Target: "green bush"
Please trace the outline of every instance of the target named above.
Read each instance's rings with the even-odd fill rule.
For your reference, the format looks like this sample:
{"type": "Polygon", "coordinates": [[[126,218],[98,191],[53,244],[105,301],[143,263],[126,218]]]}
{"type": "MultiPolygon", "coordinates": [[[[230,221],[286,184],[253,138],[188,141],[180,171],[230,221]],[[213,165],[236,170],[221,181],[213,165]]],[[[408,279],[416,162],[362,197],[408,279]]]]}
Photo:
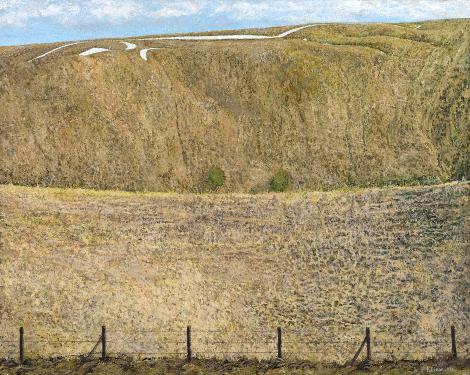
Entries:
{"type": "Polygon", "coordinates": [[[207,177],[207,181],[211,188],[218,188],[224,185],[225,181],[225,176],[224,172],[221,168],[217,167],[211,167],[208,172],[207,177]]]}
{"type": "Polygon", "coordinates": [[[289,187],[290,183],[290,176],[288,172],[286,170],[280,169],[275,174],[271,181],[271,190],[275,192],[282,192],[286,191],[289,187]]]}

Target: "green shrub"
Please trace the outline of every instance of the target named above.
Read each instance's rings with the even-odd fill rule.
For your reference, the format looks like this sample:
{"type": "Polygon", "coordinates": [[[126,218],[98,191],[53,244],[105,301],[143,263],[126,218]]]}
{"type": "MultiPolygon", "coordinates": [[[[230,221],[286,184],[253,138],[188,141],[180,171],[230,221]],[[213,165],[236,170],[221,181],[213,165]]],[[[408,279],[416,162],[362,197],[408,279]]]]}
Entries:
{"type": "Polygon", "coordinates": [[[224,185],[225,181],[225,176],[224,172],[221,168],[217,167],[211,167],[208,172],[207,177],[207,181],[211,188],[218,188],[224,185]]]}
{"type": "Polygon", "coordinates": [[[279,169],[275,174],[271,181],[271,190],[275,192],[282,192],[286,191],[289,187],[290,183],[290,177],[289,173],[285,170],[283,169],[279,169]]]}

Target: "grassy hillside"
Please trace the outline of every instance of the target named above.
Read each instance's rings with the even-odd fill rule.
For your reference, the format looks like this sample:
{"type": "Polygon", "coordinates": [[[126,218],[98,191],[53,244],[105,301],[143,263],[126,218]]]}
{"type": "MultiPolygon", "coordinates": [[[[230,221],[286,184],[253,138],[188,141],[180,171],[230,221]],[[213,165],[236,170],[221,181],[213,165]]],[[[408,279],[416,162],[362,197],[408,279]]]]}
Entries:
{"type": "MultiPolygon", "coordinates": [[[[137,51],[120,51],[85,58],[77,55],[90,47],[107,47],[124,50],[118,40],[93,41],[69,47],[34,62],[26,61],[62,44],[0,48],[0,183],[109,189],[164,191],[207,191],[206,175],[211,167],[219,167],[225,172],[225,184],[218,191],[252,192],[269,190],[272,177],[281,169],[287,171],[291,179],[290,189],[326,189],[346,185],[382,185],[389,182],[408,183],[470,177],[470,20],[416,24],[328,25],[303,30],[284,39],[248,41],[193,42],[157,41],[132,41],[138,45],[137,51]],[[150,53],[148,63],[141,59],[138,52],[143,47],[163,47],[150,53]]],[[[239,32],[275,35],[290,28],[239,32]]]]}
{"type": "Polygon", "coordinates": [[[419,359],[449,353],[449,326],[456,324],[461,358],[469,355],[469,304],[470,186],[469,182],[426,187],[361,190],[349,192],[237,195],[185,195],[153,193],[144,194],[83,190],[0,186],[0,340],[13,340],[13,344],[0,344],[0,353],[16,354],[17,327],[25,326],[28,356],[88,353],[93,343],[45,344],[40,340],[97,340],[102,323],[108,326],[109,352],[155,352],[181,352],[185,352],[184,329],[189,323],[193,329],[193,352],[207,357],[220,356],[219,352],[250,352],[247,356],[272,357],[273,353],[260,354],[251,352],[274,352],[276,326],[283,326],[285,359],[299,358],[342,363],[351,359],[362,339],[365,325],[372,327],[374,359],[419,359]],[[330,343],[315,345],[315,340],[329,339],[330,343]]]}

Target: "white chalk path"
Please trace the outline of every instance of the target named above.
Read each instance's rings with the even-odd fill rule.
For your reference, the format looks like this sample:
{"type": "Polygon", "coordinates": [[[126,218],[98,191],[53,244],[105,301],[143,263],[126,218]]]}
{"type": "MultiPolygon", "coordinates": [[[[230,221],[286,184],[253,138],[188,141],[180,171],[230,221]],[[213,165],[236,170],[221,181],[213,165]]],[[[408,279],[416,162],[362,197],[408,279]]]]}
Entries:
{"type": "Polygon", "coordinates": [[[140,55],[143,60],[148,61],[147,54],[148,51],[162,49],[160,48],[146,48],[148,49],[143,49],[140,51],[140,55]]]}
{"type": "Polygon", "coordinates": [[[30,60],[28,62],[34,61],[34,60],[42,58],[50,54],[66,47],[67,47],[83,43],[85,43],[85,41],[81,41],[83,42],[76,42],[64,45],[53,49],[45,53],[30,60]]]}
{"type": "MultiPolygon", "coordinates": [[[[223,40],[245,40],[276,39],[283,38],[291,34],[295,33],[304,29],[312,27],[319,26],[318,24],[314,24],[300,27],[287,31],[276,36],[250,35],[227,35],[205,36],[188,36],[166,37],[146,38],[136,39],[139,40],[187,40],[191,41],[198,40],[208,41],[223,40]]],[[[159,49],[161,48],[149,48],[140,50],[140,55],[143,60],[148,61],[147,52],[151,50],[159,49]]]]}
{"type": "Polygon", "coordinates": [[[126,50],[132,50],[136,49],[137,45],[132,43],[126,42],[119,42],[121,43],[125,45],[126,45],[126,50]]]}
{"type": "Polygon", "coordinates": [[[206,41],[229,40],[251,40],[270,39],[274,39],[283,38],[289,35],[297,32],[307,28],[321,26],[317,24],[313,25],[309,25],[296,28],[285,32],[276,36],[251,35],[247,34],[243,35],[231,35],[193,36],[186,36],[164,37],[141,38],[135,40],[172,40],[195,41],[206,41]]]}
{"type": "Polygon", "coordinates": [[[322,26],[319,24],[311,24],[313,25],[309,25],[296,28],[285,32],[277,36],[273,37],[274,38],[283,38],[289,35],[300,31],[304,29],[313,27],[322,26]]]}
{"type": "Polygon", "coordinates": [[[87,56],[100,53],[107,52],[111,50],[104,48],[91,48],[79,54],[81,56],[87,56]]]}

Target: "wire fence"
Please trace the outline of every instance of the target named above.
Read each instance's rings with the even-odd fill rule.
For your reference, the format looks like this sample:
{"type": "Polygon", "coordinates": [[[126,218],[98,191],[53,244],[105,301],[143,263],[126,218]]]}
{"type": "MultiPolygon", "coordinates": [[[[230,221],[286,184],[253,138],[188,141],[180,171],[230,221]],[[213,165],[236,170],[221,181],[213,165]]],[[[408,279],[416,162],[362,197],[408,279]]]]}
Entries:
{"type": "Polygon", "coordinates": [[[395,335],[385,332],[374,333],[368,328],[361,332],[350,332],[339,337],[326,334],[321,329],[317,331],[285,329],[279,328],[268,330],[200,330],[189,327],[184,330],[172,330],[156,329],[131,331],[116,329],[107,330],[103,325],[101,332],[92,337],[76,337],[69,334],[65,337],[50,339],[27,332],[21,326],[17,337],[0,337],[0,358],[17,360],[21,363],[30,358],[70,358],[79,357],[83,360],[99,357],[103,360],[112,357],[128,356],[138,358],[184,358],[189,361],[194,358],[230,358],[251,357],[261,359],[312,360],[338,362],[349,364],[391,360],[418,360],[447,357],[456,358],[459,354],[467,359],[470,353],[470,339],[458,336],[454,326],[433,340],[417,339],[412,336],[395,335]]]}

